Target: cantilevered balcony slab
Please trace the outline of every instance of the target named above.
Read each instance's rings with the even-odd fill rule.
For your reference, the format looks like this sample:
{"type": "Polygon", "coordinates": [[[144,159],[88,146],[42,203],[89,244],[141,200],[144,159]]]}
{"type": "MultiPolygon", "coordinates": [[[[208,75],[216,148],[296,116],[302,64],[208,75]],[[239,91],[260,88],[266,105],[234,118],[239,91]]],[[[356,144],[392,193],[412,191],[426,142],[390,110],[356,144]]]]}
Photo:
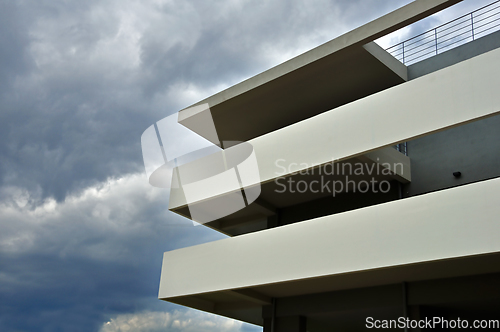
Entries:
{"type": "Polygon", "coordinates": [[[496,272],[500,271],[500,243],[498,239],[500,228],[498,217],[500,213],[500,178],[485,181],[298,223],[164,253],[159,294],[160,299],[252,322],[258,323],[262,305],[269,304],[272,297],[284,297],[346,289],[366,287],[402,282],[496,272]]]}
{"type": "MultiPolygon", "coordinates": [[[[405,6],[322,45],[212,96],[194,105],[208,104],[218,133],[219,139],[225,141],[233,140],[246,141],[377,92],[407,81],[407,68],[373,42],[377,39],[456,3],[461,0],[417,0],[405,6]]],[[[203,110],[189,107],[179,112],[179,122],[203,136],[204,134],[196,124],[203,120],[203,110]]]]}
{"type": "MultiPolygon", "coordinates": [[[[197,200],[186,196],[184,186],[172,188],[170,198],[170,210],[230,236],[265,229],[272,225],[284,224],[297,221],[297,217],[290,219],[285,216],[288,208],[314,201],[322,206],[321,213],[329,214],[352,209],[361,204],[376,204],[397,198],[397,183],[408,183],[411,178],[410,159],[392,147],[387,147],[340,162],[336,162],[295,172],[303,164],[288,164],[284,159],[276,161],[284,176],[277,173],[276,181],[266,181],[259,184],[260,188],[250,186],[250,193],[255,191],[254,199],[250,200],[248,189],[246,193],[247,205],[243,208],[231,213],[225,213],[216,206],[234,207],[230,196],[241,193],[240,185],[236,182],[232,185],[221,180],[211,184],[203,184],[195,191],[201,198],[197,200]],[[383,192],[376,188],[380,195],[376,197],[365,195],[350,198],[356,201],[346,205],[347,194],[354,194],[358,191],[368,191],[372,180],[378,188],[382,187],[383,192]],[[203,220],[204,216],[219,212],[221,217],[209,221],[203,220]]],[[[231,167],[225,167],[224,161],[227,165],[228,156],[233,148],[229,148],[176,169],[173,175],[191,173],[196,180],[213,174],[216,179],[218,171],[232,171],[231,167]]],[[[300,221],[311,216],[301,216],[300,221]]]]}
{"type": "MultiPolygon", "coordinates": [[[[425,76],[356,101],[249,141],[253,147],[259,169],[260,181],[253,183],[246,183],[248,187],[272,182],[281,177],[291,176],[295,172],[324,165],[333,161],[337,163],[346,162],[355,158],[366,158],[372,155],[372,160],[391,160],[390,165],[400,164],[405,165],[401,170],[396,167],[393,175],[403,181],[411,181],[408,158],[395,151],[385,150],[388,154],[381,149],[422,136],[500,113],[500,94],[496,91],[500,83],[500,48],[425,76]],[[295,165],[283,172],[282,164],[287,166],[295,165]]],[[[181,213],[180,209],[185,208],[188,203],[181,188],[172,189],[169,208],[173,211],[181,213]]],[[[212,186],[205,191],[199,201],[209,200],[232,192],[231,188],[219,186],[212,186]]],[[[200,159],[193,165],[180,166],[191,168],[191,172],[197,174],[206,168],[207,164],[204,159],[200,159]]],[[[233,190],[240,190],[239,186],[233,190]]]]}

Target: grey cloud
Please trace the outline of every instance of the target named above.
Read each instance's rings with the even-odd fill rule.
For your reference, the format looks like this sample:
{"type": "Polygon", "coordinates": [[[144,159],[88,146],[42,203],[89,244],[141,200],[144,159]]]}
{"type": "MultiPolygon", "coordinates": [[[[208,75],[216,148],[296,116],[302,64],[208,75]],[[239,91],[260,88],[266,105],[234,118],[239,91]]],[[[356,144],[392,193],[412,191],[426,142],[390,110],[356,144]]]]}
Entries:
{"type": "Polygon", "coordinates": [[[33,64],[29,56],[26,51],[26,48],[29,43],[29,39],[26,33],[25,28],[28,20],[16,5],[15,2],[4,1],[0,3],[0,91],[6,88],[14,80],[16,76],[24,74],[32,68],[33,64]]]}
{"type": "Polygon", "coordinates": [[[203,227],[194,227],[190,222],[167,211],[165,191],[149,187],[143,175],[133,175],[88,188],[78,194],[67,196],[63,202],[37,197],[18,188],[3,189],[0,207],[1,221],[0,250],[0,331],[11,331],[15,328],[37,331],[85,331],[96,330],[110,316],[147,309],[153,310],[177,308],[172,305],[162,305],[156,298],[163,251],[223,238],[223,236],[203,227]]]}
{"type": "Polygon", "coordinates": [[[153,22],[148,32],[142,40],[142,64],[145,71],[160,74],[148,84],[148,90],[157,91],[169,86],[175,78],[192,82],[207,89],[222,82],[230,85],[273,66],[284,60],[282,54],[296,55],[331,39],[352,27],[366,22],[389,10],[389,3],[353,1],[324,1],[312,2],[288,1],[254,2],[246,1],[209,2],[193,1],[188,10],[184,9],[178,14],[175,8],[167,6],[161,8],[166,17],[166,21],[153,22]],[[170,28],[169,19],[173,13],[177,20],[190,27],[181,32],[182,42],[175,37],[180,33],[170,28]],[[364,6],[364,15],[359,15],[359,9],[364,6]],[[202,27],[203,31],[198,31],[195,27],[202,27]]]}

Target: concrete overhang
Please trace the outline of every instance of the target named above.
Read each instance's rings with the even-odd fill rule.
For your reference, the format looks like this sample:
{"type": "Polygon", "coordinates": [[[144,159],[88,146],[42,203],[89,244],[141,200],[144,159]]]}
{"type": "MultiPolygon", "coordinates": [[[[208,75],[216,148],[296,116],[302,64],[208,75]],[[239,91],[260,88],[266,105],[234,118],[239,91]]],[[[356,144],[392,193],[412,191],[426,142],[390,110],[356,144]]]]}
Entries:
{"type": "MultiPolygon", "coordinates": [[[[495,88],[500,85],[500,68],[496,65],[500,59],[500,48],[408,82],[364,98],[249,141],[255,155],[259,171],[259,177],[247,187],[265,185],[281,177],[291,177],[295,172],[316,168],[331,162],[346,163],[361,159],[376,161],[381,164],[388,160],[390,165],[401,164],[405,167],[392,169],[392,177],[402,182],[411,181],[409,158],[389,147],[396,144],[500,113],[500,97],[495,88]],[[285,173],[278,165],[279,160],[288,165],[294,164],[293,169],[288,168],[285,173]]],[[[241,189],[238,183],[233,187],[215,185],[204,188],[203,197],[197,201],[190,201],[189,205],[219,197],[241,189]]],[[[188,204],[182,188],[172,188],[168,209],[184,215],[188,204]]],[[[193,176],[199,176],[210,167],[206,159],[200,159],[194,163],[181,166],[179,170],[189,169],[193,176]]],[[[265,203],[260,206],[248,207],[247,212],[252,212],[254,207],[260,210],[270,210],[265,203]]],[[[228,153],[239,145],[238,144],[219,153],[228,153]]],[[[268,202],[277,202],[271,197],[268,202]]]]}
{"type": "Polygon", "coordinates": [[[411,3],[320,46],[255,76],[203,100],[179,112],[179,122],[203,136],[198,123],[205,120],[204,111],[193,106],[208,104],[220,141],[246,141],[356,100],[407,81],[407,68],[372,41],[390,33],[461,1],[462,0],[417,0],[411,3]]]}
{"type": "Polygon", "coordinates": [[[159,298],[164,300],[257,324],[261,323],[262,306],[269,304],[273,297],[285,297],[406,282],[499,272],[500,268],[500,224],[496,222],[500,213],[499,200],[500,178],[485,181],[347,212],[191,247],[164,253],[160,285],[159,298]]]}
{"type": "MultiPolygon", "coordinates": [[[[206,226],[230,236],[236,235],[268,228],[268,219],[278,215],[280,209],[281,209],[329,197],[331,198],[330,205],[344,205],[342,201],[336,202],[335,197],[354,192],[362,181],[365,185],[362,190],[373,181],[379,184],[385,180],[389,190],[393,181],[408,183],[411,179],[410,159],[392,147],[387,147],[345,160],[303,170],[299,172],[291,172],[285,173],[274,181],[270,180],[260,183],[260,194],[258,198],[240,210],[212,221],[202,223],[206,226]],[[288,183],[295,183],[310,184],[312,190],[282,190],[288,183]],[[362,168],[362,173],[355,174],[357,168],[362,168]],[[351,181],[350,187],[346,181],[351,181]]],[[[223,191],[221,186],[214,186],[209,188],[209,193],[207,198],[196,201],[187,201],[183,188],[172,188],[170,198],[170,210],[187,218],[201,222],[189,212],[195,209],[209,215],[219,199],[232,195],[241,189],[223,191]]],[[[210,159],[219,158],[222,165],[225,154],[233,148],[229,148],[218,153],[198,160],[188,165],[190,171],[197,175],[208,170],[213,163],[210,159]]],[[[181,172],[182,166],[173,173],[181,172]]],[[[290,166],[283,163],[280,167],[290,166]]],[[[298,163],[294,167],[301,167],[298,163]]]]}

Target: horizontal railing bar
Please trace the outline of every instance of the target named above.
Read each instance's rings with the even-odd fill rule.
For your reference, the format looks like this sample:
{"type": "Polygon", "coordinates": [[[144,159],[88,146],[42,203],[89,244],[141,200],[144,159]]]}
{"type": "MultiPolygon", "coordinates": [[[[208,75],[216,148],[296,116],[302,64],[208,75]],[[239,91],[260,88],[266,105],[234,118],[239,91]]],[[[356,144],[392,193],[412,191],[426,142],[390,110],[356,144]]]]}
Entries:
{"type": "Polygon", "coordinates": [[[411,48],[406,49],[405,47],[405,53],[408,52],[413,51],[411,50],[417,49],[424,46],[424,45],[428,44],[432,42],[434,42],[434,40],[430,40],[426,42],[411,48]]]}
{"type": "MultiPolygon", "coordinates": [[[[421,47],[421,46],[433,41],[434,40],[429,40],[431,41],[428,41],[424,43],[423,43],[411,48],[409,48],[407,47],[414,44],[406,45],[407,46],[403,49],[402,47],[402,52],[407,52],[419,47],[421,47]]],[[[403,53],[401,53],[396,54],[399,55],[403,53]]]]}
{"type": "Polygon", "coordinates": [[[470,15],[469,15],[466,20],[463,21],[446,28],[445,29],[439,30],[436,28],[436,31],[439,33],[441,33],[452,28],[460,25],[466,23],[470,22],[470,15]]]}
{"type": "MultiPolygon", "coordinates": [[[[500,2],[500,0],[491,3],[473,11],[467,14],[461,16],[455,19],[440,25],[433,29],[431,29],[422,33],[390,47],[385,50],[389,50],[391,49],[409,42],[428,33],[436,31],[437,32],[439,28],[446,26],[461,19],[466,18],[474,17],[474,13],[476,13],[495,4],[500,2]]],[[[486,13],[490,12],[498,8],[500,8],[500,6],[499,6],[492,8],[482,13],[476,15],[476,17],[483,15],[486,13]]],[[[466,22],[465,21],[454,25],[452,26],[456,26],[461,24],[466,22]]],[[[441,32],[449,29],[453,27],[446,27],[448,28],[442,30],[441,32]]],[[[492,16],[496,15],[495,13],[494,15],[490,15],[492,16]]],[[[415,43],[414,41],[412,44],[415,43]]]]}
{"type": "Polygon", "coordinates": [[[416,60],[421,58],[427,55],[432,54],[436,54],[434,53],[436,52],[433,51],[429,52],[414,58],[407,61],[407,63],[411,63],[410,62],[414,63],[415,61],[416,60]]]}
{"type": "MultiPolygon", "coordinates": [[[[440,42],[438,41],[437,45],[441,44],[458,37],[462,35],[471,33],[472,31],[473,30],[469,30],[464,32],[463,32],[452,37],[441,41],[440,42]]],[[[439,47],[438,48],[439,50],[439,47]]]]}
{"type": "MultiPolygon", "coordinates": [[[[477,14],[475,17],[479,17],[480,16],[488,13],[496,9],[500,8],[500,6],[497,6],[497,7],[489,9],[489,10],[482,13],[477,14]]],[[[494,3],[490,4],[491,5],[494,3]]]]}
{"type": "MultiPolygon", "coordinates": [[[[471,27],[472,25],[471,23],[463,27],[456,30],[452,31],[440,36],[438,34],[438,39],[441,38],[443,38],[458,32],[459,31],[465,28],[471,27]]],[[[466,32],[472,31],[472,29],[468,29],[466,32]]],[[[463,33],[462,31],[461,33],[463,33]]]]}
{"type": "Polygon", "coordinates": [[[402,44],[414,39],[423,35],[430,32],[434,31],[434,29],[430,29],[432,30],[429,30],[425,32],[413,37],[408,39],[393,46],[392,47],[402,44]]]}
{"type": "MultiPolygon", "coordinates": [[[[408,44],[405,44],[406,47],[413,45],[416,43],[420,42],[430,37],[434,37],[434,34],[430,35],[420,39],[408,44]]],[[[391,48],[395,46],[403,45],[403,43],[401,43],[396,45],[395,45],[391,47],[391,48]]],[[[391,49],[389,48],[385,50],[391,49]]]]}
{"type": "MultiPolygon", "coordinates": [[[[415,52],[404,57],[407,59],[409,59],[413,56],[424,51],[429,50],[427,49],[432,49],[431,53],[435,53],[435,47],[433,46],[429,46],[431,47],[428,47],[417,52],[415,52]]],[[[427,54],[429,53],[424,53],[427,54]]]]}
{"type": "Polygon", "coordinates": [[[421,39],[408,44],[406,44],[406,46],[410,46],[421,41],[426,39],[430,37],[434,37],[434,34],[432,34],[428,36],[421,39]]]}
{"type": "Polygon", "coordinates": [[[470,39],[468,38],[472,39],[472,36],[468,36],[466,37],[465,37],[459,40],[455,41],[454,42],[447,45],[441,47],[443,48],[439,49],[442,50],[453,45],[462,41],[465,40],[470,39]]]}
{"type": "Polygon", "coordinates": [[[406,53],[405,54],[406,56],[405,57],[410,57],[411,56],[415,54],[417,54],[421,52],[431,48],[434,49],[435,49],[435,45],[434,44],[429,46],[428,46],[417,51],[410,53],[409,53],[406,55],[406,53]]]}
{"type": "Polygon", "coordinates": [[[484,24],[478,26],[478,28],[481,28],[488,25],[499,21],[500,19],[499,20],[491,21],[484,24]]]}
{"type": "Polygon", "coordinates": [[[500,22],[499,24],[494,25],[496,26],[490,27],[488,28],[479,32],[478,33],[478,34],[483,33],[486,31],[487,31],[496,27],[499,27],[500,26],[500,22]]]}
{"type": "MultiPolygon", "coordinates": [[[[500,14],[500,13],[496,13],[494,14],[493,14],[487,17],[483,18],[479,20],[475,20],[474,22],[476,23],[477,22],[481,22],[487,19],[500,14]]],[[[498,18],[494,20],[491,21],[495,21],[499,19],[498,18]]]]}

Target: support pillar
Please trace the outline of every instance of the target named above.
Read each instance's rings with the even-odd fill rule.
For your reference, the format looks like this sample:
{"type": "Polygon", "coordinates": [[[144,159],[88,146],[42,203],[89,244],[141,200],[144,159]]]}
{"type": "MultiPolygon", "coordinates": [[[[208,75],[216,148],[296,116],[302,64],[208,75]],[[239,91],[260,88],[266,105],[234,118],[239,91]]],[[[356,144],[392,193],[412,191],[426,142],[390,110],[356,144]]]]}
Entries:
{"type": "Polygon", "coordinates": [[[263,332],[301,332],[306,332],[307,324],[306,317],[302,316],[289,316],[285,317],[280,317],[275,319],[275,326],[273,331],[272,326],[272,318],[264,318],[264,327],[263,332]]]}

